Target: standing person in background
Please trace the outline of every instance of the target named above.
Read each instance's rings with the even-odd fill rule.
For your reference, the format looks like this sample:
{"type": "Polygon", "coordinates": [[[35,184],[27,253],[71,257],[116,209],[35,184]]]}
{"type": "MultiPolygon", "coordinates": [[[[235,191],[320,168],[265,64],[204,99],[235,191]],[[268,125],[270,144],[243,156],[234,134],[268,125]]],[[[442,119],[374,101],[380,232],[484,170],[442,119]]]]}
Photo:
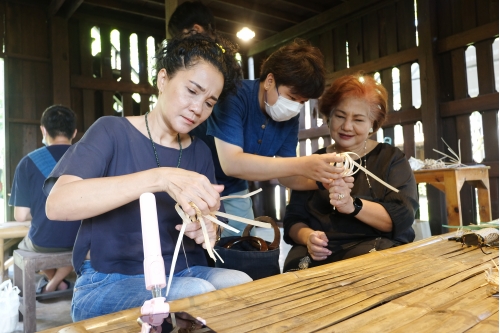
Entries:
{"type": "Polygon", "coordinates": [[[387,90],[370,76],[359,73],[338,78],[323,95],[320,104],[320,111],[327,121],[331,136],[335,143],[317,151],[315,155],[350,152],[353,160],[399,191],[395,192],[377,181],[371,176],[360,170],[351,177],[339,178],[328,184],[330,188],[310,191],[292,191],[290,202],[287,206],[284,221],[284,240],[293,246],[286,258],[283,271],[303,269],[337,261],[411,242],[415,235],[412,226],[415,214],[419,207],[417,188],[413,172],[404,154],[399,148],[369,139],[371,135],[381,127],[387,116],[387,90]]]}
{"type": "MultiPolygon", "coordinates": [[[[305,102],[312,98],[319,98],[325,89],[325,70],[321,51],[304,40],[297,40],[282,47],[270,55],[262,64],[260,78],[255,80],[244,80],[237,92],[222,103],[217,103],[209,119],[194,130],[193,134],[203,139],[211,149],[215,164],[217,181],[225,186],[222,196],[248,194],[248,181],[262,181],[277,178],[284,185],[293,189],[318,189],[317,181],[327,183],[337,176],[338,169],[329,164],[333,162],[342,162],[341,158],[333,154],[296,157],[296,150],[298,142],[299,114],[305,102]]],[[[254,220],[251,198],[241,199],[224,199],[224,207],[227,213],[254,220]]],[[[230,219],[229,224],[242,231],[246,225],[230,219]]],[[[224,230],[223,236],[234,236],[233,232],[224,230]]]]}
{"type": "MultiPolygon", "coordinates": [[[[49,220],[45,212],[46,196],[43,192],[43,184],[46,178],[70,146],[77,132],[75,114],[71,109],[60,105],[54,105],[46,109],[42,114],[40,127],[43,137],[42,142],[45,146],[30,153],[19,162],[15,172],[9,205],[14,206],[14,219],[19,222],[31,221],[31,226],[28,234],[19,245],[19,249],[33,252],[46,253],[71,251],[80,225],[80,221],[67,222],[49,220]]],[[[37,289],[37,295],[71,288],[70,282],[64,279],[73,269],[71,265],[54,269],[49,269],[42,271],[45,276],[40,280],[37,289]]]]}
{"type": "Polygon", "coordinates": [[[199,1],[187,1],[178,6],[172,14],[168,23],[168,31],[172,37],[180,35],[186,36],[195,33],[200,33],[208,35],[210,37],[214,38],[215,30],[215,20],[211,10],[199,1]]]}

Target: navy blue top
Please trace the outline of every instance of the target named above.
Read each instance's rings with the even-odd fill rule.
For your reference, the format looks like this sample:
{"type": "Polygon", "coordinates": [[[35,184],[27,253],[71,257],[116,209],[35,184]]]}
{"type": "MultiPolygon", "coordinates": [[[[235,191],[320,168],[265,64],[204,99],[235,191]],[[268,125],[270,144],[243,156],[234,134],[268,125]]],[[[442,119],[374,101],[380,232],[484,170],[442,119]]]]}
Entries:
{"type": "Polygon", "coordinates": [[[298,140],[299,115],[287,121],[277,122],[271,119],[268,115],[263,113],[260,107],[258,98],[259,86],[259,80],[243,80],[236,94],[228,96],[223,102],[216,104],[210,117],[202,124],[193,130],[192,134],[202,139],[211,149],[215,167],[217,182],[225,185],[223,196],[248,189],[248,181],[225,175],[220,165],[214,141],[214,137],[231,144],[241,147],[245,153],[253,154],[270,157],[276,156],[285,157],[295,157],[298,140]]]}
{"type": "MultiPolygon", "coordinates": [[[[54,182],[62,175],[74,175],[84,179],[124,175],[157,168],[156,160],[150,139],[137,130],[126,118],[109,116],[99,118],[88,130],[79,142],[71,147],[55,168],[45,183],[45,190],[49,191],[54,182]]],[[[103,214],[83,220],[73,251],[73,264],[77,272],[90,249],[91,263],[95,270],[105,273],[118,273],[130,275],[144,274],[143,263],[144,258],[139,200],[135,200],[123,206],[103,214]]],[[[170,267],[179,232],[174,226],[183,223],[174,207],[176,203],[166,192],[155,193],[157,208],[161,248],[165,266],[170,267]]],[[[180,168],[195,171],[206,176],[211,182],[215,184],[214,168],[209,150],[203,142],[195,138],[188,147],[183,148],[180,168]]],[[[203,248],[188,237],[184,237],[183,242],[190,266],[207,265],[203,248]]],[[[155,144],[161,167],[176,167],[180,150],[155,144]]],[[[187,267],[184,252],[180,251],[175,270],[177,272],[187,267]]]]}
{"type": "MultiPolygon", "coordinates": [[[[42,170],[36,165],[33,159],[42,156],[49,160],[52,159],[54,163],[60,159],[71,145],[50,145],[52,146],[39,148],[21,159],[15,171],[10,200],[8,205],[22,207],[29,207],[32,218],[31,225],[28,235],[33,244],[40,247],[53,248],[72,248],[80,225],[80,221],[65,222],[49,220],[46,215],[45,210],[46,196],[42,189],[46,176],[42,173],[45,169],[39,164],[42,170]]],[[[43,166],[52,167],[46,164],[43,166]]]]}
{"type": "MultiPolygon", "coordinates": [[[[386,144],[379,143],[373,150],[366,155],[367,169],[378,177],[399,190],[397,194],[368,175],[373,190],[370,190],[365,173],[361,170],[352,177],[356,178],[350,195],[378,203],[386,209],[392,221],[393,227],[391,232],[383,232],[360,221],[355,217],[351,217],[337,212],[330,203],[329,190],[297,191],[292,191],[290,201],[286,209],[284,220],[284,240],[289,244],[295,244],[289,235],[290,230],[293,225],[301,222],[307,224],[311,229],[324,231],[329,240],[329,248],[333,251],[339,250],[343,245],[372,238],[383,237],[391,239],[398,245],[413,241],[415,234],[412,226],[416,210],[419,209],[417,187],[413,172],[405,156],[400,149],[386,144]]],[[[326,154],[326,147],[315,152],[319,154],[326,154]]],[[[365,166],[364,157],[361,165],[365,166]]],[[[355,161],[361,164],[360,160],[355,161]]]]}

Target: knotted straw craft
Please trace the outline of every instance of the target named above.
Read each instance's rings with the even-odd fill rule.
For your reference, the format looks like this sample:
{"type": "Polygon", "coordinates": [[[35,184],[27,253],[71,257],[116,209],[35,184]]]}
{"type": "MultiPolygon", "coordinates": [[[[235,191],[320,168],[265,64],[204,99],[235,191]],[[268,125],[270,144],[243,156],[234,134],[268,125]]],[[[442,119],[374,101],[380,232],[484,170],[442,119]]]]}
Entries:
{"type": "MultiPolygon", "coordinates": [[[[204,221],[205,218],[219,225],[236,233],[240,232],[239,230],[224,223],[219,221],[217,218],[211,215],[203,215],[199,209],[194,203],[190,203],[196,212],[196,216],[195,221],[200,223],[208,254],[215,261],[217,261],[215,255],[223,262],[224,262],[217,252],[212,248],[206,227],[204,221]]],[[[182,217],[183,222],[175,248],[169,275],[165,298],[168,295],[180,247],[186,228],[187,224],[194,222],[190,218],[181,208],[178,203],[174,206],[181,219],[182,217]]],[[[265,228],[271,228],[270,224],[257,221],[217,211],[210,213],[214,215],[227,218],[248,224],[265,228]]],[[[249,197],[262,191],[262,189],[257,190],[241,196],[237,195],[226,196],[220,198],[221,201],[226,199],[241,198],[241,199],[249,197]]]]}
{"type": "Polygon", "coordinates": [[[335,167],[343,167],[344,171],[341,173],[343,177],[348,176],[354,175],[360,170],[361,170],[388,188],[397,193],[400,191],[398,189],[385,182],[381,179],[359,164],[353,160],[350,154],[355,155],[361,160],[361,157],[357,154],[353,152],[347,152],[338,154],[344,158],[344,162],[340,163],[335,163],[335,167]],[[354,172],[354,165],[358,168],[354,172]]]}

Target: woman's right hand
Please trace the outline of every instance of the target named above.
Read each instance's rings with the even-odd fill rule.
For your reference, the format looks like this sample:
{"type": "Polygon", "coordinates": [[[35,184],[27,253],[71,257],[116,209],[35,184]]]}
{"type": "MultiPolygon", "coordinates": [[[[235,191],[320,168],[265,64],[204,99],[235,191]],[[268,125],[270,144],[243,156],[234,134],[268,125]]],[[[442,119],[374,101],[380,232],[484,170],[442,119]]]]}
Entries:
{"type": "Polygon", "coordinates": [[[186,214],[193,217],[196,213],[194,208],[189,204],[192,202],[199,208],[203,215],[207,215],[211,212],[219,210],[220,206],[220,193],[224,189],[224,185],[217,185],[211,184],[207,177],[201,174],[191,171],[175,168],[160,168],[162,172],[161,178],[163,183],[161,188],[166,192],[178,203],[186,214]]]}
{"type": "Polygon", "coordinates": [[[307,248],[310,255],[312,259],[317,261],[324,260],[333,253],[327,248],[328,243],[328,239],[325,233],[321,231],[314,231],[309,234],[307,241],[307,248]]]}

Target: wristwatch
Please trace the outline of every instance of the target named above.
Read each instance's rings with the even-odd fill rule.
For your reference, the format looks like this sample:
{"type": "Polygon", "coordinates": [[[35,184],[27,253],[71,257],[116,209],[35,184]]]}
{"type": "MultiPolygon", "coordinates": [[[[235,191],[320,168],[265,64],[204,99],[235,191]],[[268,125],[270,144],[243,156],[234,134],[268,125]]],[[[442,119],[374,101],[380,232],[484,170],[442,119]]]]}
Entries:
{"type": "Polygon", "coordinates": [[[360,198],[356,197],[353,197],[353,199],[354,211],[351,213],[346,215],[352,217],[353,217],[357,215],[359,213],[363,206],[363,204],[360,198]]]}

